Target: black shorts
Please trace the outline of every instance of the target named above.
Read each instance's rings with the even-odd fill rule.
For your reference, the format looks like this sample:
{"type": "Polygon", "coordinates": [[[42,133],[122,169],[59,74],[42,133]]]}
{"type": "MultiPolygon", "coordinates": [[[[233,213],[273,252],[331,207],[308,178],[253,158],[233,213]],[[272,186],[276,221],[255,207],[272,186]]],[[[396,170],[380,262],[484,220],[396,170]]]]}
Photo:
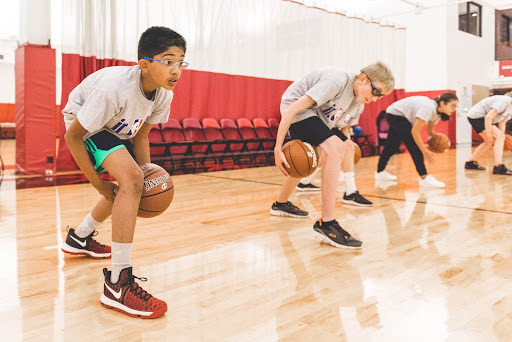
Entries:
{"type": "Polygon", "coordinates": [[[132,143],[129,139],[124,140],[119,138],[105,129],[95,134],[84,141],[87,150],[91,161],[97,172],[101,172],[105,170],[101,166],[101,165],[107,156],[116,150],[120,148],[127,148],[128,151],[132,156],[135,160],[135,156],[132,143]]]}
{"type": "MultiPolygon", "coordinates": [[[[474,119],[468,118],[469,121],[471,125],[475,130],[478,133],[480,133],[484,131],[485,129],[485,122],[484,118],[474,119]]],[[[498,123],[494,123],[491,125],[498,126],[498,123]]]]}
{"type": "Polygon", "coordinates": [[[337,128],[329,129],[319,117],[315,116],[292,124],[289,129],[292,139],[299,139],[306,142],[310,143],[314,146],[318,146],[326,140],[332,136],[337,136],[343,141],[347,140],[347,137],[337,128]]]}
{"type": "Polygon", "coordinates": [[[484,118],[480,118],[476,119],[468,118],[469,121],[474,130],[478,133],[480,133],[484,131],[485,129],[485,122],[484,118]]]}

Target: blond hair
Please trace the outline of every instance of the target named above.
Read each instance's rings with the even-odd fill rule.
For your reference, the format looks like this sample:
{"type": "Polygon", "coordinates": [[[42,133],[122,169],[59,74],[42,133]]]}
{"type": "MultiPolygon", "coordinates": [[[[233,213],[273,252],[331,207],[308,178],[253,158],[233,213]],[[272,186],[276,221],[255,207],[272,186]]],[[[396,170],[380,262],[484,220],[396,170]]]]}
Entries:
{"type": "Polygon", "coordinates": [[[507,96],[512,97],[512,91],[508,91],[508,92],[503,95],[507,96]]]}
{"type": "Polygon", "coordinates": [[[361,68],[361,73],[365,74],[372,82],[380,82],[383,87],[382,91],[386,93],[393,91],[394,87],[395,81],[393,74],[390,68],[385,64],[379,61],[373,64],[371,64],[362,69],[361,68]]]}

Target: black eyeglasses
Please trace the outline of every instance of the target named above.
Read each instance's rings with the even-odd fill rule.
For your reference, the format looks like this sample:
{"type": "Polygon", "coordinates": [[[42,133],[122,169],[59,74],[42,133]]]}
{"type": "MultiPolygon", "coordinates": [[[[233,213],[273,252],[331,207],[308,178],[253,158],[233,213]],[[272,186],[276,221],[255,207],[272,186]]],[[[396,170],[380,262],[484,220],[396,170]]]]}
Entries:
{"type": "Polygon", "coordinates": [[[372,90],[372,94],[373,96],[377,96],[379,98],[384,96],[384,94],[382,94],[381,90],[376,87],[375,87],[370,78],[366,75],[366,76],[370,82],[370,83],[372,90]]]}

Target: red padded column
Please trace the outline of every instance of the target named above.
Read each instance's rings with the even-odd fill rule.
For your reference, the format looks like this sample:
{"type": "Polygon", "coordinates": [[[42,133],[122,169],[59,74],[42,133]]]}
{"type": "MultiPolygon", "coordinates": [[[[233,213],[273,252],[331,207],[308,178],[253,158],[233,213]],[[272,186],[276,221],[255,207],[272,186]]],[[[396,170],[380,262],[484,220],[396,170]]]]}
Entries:
{"type": "Polygon", "coordinates": [[[55,127],[56,123],[55,111],[56,95],[56,73],[55,50],[48,46],[35,45],[28,44],[19,47],[15,54],[15,76],[16,98],[15,111],[16,133],[16,171],[25,174],[44,174],[46,170],[53,170],[56,151],[55,127]]]}

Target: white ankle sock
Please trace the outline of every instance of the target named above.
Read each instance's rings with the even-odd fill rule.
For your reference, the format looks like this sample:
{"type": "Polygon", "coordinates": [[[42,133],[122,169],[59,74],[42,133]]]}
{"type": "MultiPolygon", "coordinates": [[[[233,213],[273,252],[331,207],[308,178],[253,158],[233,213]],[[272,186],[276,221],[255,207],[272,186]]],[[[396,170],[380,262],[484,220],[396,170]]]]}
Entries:
{"type": "Polygon", "coordinates": [[[86,237],[92,233],[92,232],[98,228],[101,223],[102,222],[98,222],[92,217],[91,212],[85,217],[85,218],[79,226],[75,229],[75,233],[78,237],[82,238],[86,237]]]}
{"type": "Polygon", "coordinates": [[[312,174],[307,177],[302,178],[300,183],[303,184],[310,184],[315,176],[319,172],[320,168],[317,168],[312,174]]]}
{"type": "Polygon", "coordinates": [[[349,195],[353,193],[357,190],[355,182],[355,173],[353,172],[345,172],[345,178],[346,190],[346,194],[349,195]]]}
{"type": "Polygon", "coordinates": [[[123,269],[131,266],[131,261],[132,243],[122,243],[112,242],[111,249],[112,254],[111,255],[111,264],[112,266],[110,283],[115,284],[118,282],[120,273],[123,269]]]}

